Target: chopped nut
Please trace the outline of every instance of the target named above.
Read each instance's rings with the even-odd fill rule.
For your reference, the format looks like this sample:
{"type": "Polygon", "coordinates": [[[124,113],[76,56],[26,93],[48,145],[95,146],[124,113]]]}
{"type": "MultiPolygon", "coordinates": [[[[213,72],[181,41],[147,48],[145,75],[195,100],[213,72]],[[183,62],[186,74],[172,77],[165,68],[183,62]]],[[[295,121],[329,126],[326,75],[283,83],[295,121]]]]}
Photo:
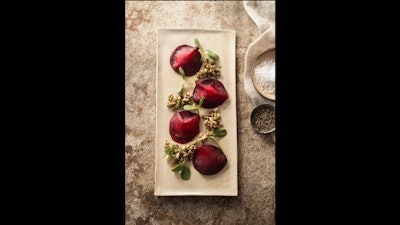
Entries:
{"type": "Polygon", "coordinates": [[[213,60],[209,58],[207,58],[204,62],[201,69],[196,73],[195,77],[198,79],[204,78],[217,77],[221,75],[221,70],[220,72],[221,67],[216,65],[216,61],[213,60]]]}
{"type": "Polygon", "coordinates": [[[218,110],[219,109],[215,109],[211,111],[206,115],[203,115],[202,118],[204,120],[203,122],[206,128],[206,135],[210,135],[216,129],[223,127],[221,120],[220,114],[218,110]]]}
{"type": "Polygon", "coordinates": [[[175,111],[183,108],[184,105],[191,105],[193,104],[192,95],[190,92],[186,92],[185,94],[179,93],[179,95],[173,96],[171,93],[168,97],[168,100],[166,106],[175,111]]]}

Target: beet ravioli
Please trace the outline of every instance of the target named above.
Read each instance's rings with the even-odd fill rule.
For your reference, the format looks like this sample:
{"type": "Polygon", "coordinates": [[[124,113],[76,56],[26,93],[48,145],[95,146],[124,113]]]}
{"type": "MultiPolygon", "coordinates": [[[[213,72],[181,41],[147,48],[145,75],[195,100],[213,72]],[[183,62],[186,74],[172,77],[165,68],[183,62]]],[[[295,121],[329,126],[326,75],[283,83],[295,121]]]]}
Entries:
{"type": "Polygon", "coordinates": [[[219,172],[223,169],[227,162],[227,159],[225,155],[220,148],[217,147],[213,145],[202,145],[198,147],[194,153],[193,158],[193,165],[197,171],[204,175],[211,175],[215,174],[219,172]]]}
{"type": "Polygon", "coordinates": [[[193,99],[198,105],[199,103],[201,98],[204,97],[204,100],[201,106],[204,108],[214,108],[223,104],[228,98],[228,93],[225,88],[222,82],[216,79],[207,79],[199,82],[196,82],[196,85],[193,91],[193,99]]]}
{"type": "Polygon", "coordinates": [[[171,117],[169,126],[169,130],[171,138],[175,141],[179,143],[183,144],[187,143],[191,141],[199,134],[200,130],[199,124],[200,122],[200,116],[197,114],[193,113],[189,111],[180,111],[182,112],[177,112],[171,117]]]}
{"type": "Polygon", "coordinates": [[[176,47],[170,56],[170,64],[172,68],[175,72],[180,73],[179,69],[181,66],[185,73],[185,76],[191,76],[196,74],[200,69],[202,65],[201,58],[201,54],[198,47],[194,47],[189,45],[181,45],[177,47],[176,47]]]}

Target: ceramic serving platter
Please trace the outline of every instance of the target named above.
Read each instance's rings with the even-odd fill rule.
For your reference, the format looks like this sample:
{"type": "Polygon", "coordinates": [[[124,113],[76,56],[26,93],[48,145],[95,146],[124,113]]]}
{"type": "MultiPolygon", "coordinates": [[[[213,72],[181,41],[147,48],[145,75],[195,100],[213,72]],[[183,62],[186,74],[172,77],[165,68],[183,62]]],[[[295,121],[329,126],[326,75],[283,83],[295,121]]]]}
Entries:
{"type": "MultiPolygon", "coordinates": [[[[236,30],[185,29],[173,29],[158,29],[157,37],[158,39],[157,43],[156,80],[156,129],[155,164],[155,180],[154,195],[159,196],[238,196],[238,170],[237,162],[238,162],[236,97],[236,47],[236,30]],[[220,145],[227,158],[227,163],[223,169],[218,173],[214,175],[202,175],[194,168],[192,162],[187,163],[192,175],[189,180],[182,180],[179,174],[171,171],[171,166],[167,161],[164,150],[164,144],[167,139],[170,143],[174,143],[169,134],[169,122],[174,112],[166,106],[169,94],[176,94],[176,92],[182,85],[184,81],[180,75],[171,69],[169,60],[172,52],[177,46],[185,44],[195,46],[194,39],[197,37],[204,49],[208,49],[219,55],[221,70],[221,75],[218,79],[223,83],[228,93],[229,97],[219,108],[222,122],[227,131],[227,135],[219,140],[220,145]]],[[[195,83],[195,76],[185,78],[189,82],[195,83]]],[[[200,115],[204,115],[211,109],[200,109],[200,115]]],[[[200,131],[204,131],[204,127],[201,119],[200,131]]]]}

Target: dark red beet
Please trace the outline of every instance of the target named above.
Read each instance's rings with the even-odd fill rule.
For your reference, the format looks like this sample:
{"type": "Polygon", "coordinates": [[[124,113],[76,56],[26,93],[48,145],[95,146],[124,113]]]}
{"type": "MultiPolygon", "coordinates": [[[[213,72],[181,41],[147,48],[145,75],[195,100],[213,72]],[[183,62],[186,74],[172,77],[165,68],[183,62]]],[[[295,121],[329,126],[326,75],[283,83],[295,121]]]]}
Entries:
{"type": "Polygon", "coordinates": [[[200,69],[202,65],[201,58],[201,54],[198,47],[195,47],[187,45],[180,45],[173,51],[170,57],[170,64],[174,71],[175,71],[179,74],[179,67],[182,67],[185,73],[185,76],[191,76],[197,73],[200,69]]]}
{"type": "Polygon", "coordinates": [[[200,121],[200,116],[197,114],[193,113],[189,111],[183,111],[175,113],[172,117],[171,117],[169,126],[169,130],[171,138],[175,141],[179,143],[184,144],[190,142],[200,131],[199,123],[200,121]]]}
{"type": "Polygon", "coordinates": [[[196,82],[196,85],[193,91],[193,99],[198,105],[200,100],[204,95],[204,101],[201,107],[206,108],[214,108],[218,106],[223,104],[228,98],[228,94],[223,84],[219,80],[215,79],[207,79],[200,82],[196,82]]]}
{"type": "Polygon", "coordinates": [[[213,145],[204,145],[197,147],[197,148],[194,153],[193,158],[193,164],[196,170],[200,172],[201,174],[206,175],[212,175],[217,173],[223,169],[227,162],[227,159],[225,155],[220,148],[217,147],[213,145]]]}

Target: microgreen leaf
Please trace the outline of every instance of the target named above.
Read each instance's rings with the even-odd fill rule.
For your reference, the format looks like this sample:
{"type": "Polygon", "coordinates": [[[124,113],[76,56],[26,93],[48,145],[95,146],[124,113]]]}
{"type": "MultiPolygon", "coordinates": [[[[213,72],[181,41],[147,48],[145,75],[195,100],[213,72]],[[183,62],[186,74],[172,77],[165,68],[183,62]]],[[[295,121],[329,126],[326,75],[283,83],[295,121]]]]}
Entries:
{"type": "Polygon", "coordinates": [[[218,141],[215,136],[209,136],[210,140],[211,138],[216,144],[218,148],[219,146],[220,150],[221,148],[218,141]]]}
{"type": "MultiPolygon", "coordinates": [[[[182,78],[185,82],[186,84],[191,85],[193,86],[194,84],[190,82],[189,83],[186,79],[186,76],[183,68],[181,67],[179,67],[179,73],[181,74],[182,78]]],[[[183,88],[184,84],[183,83],[181,91],[182,89],[183,91],[183,88]]]]}
{"type": "Polygon", "coordinates": [[[182,170],[184,166],[184,165],[185,164],[182,163],[178,164],[170,170],[174,171],[172,172],[178,172],[182,170]]]}
{"type": "Polygon", "coordinates": [[[196,106],[192,105],[185,105],[184,104],[183,109],[187,111],[193,110],[196,110],[198,108],[196,106]]]}
{"type": "Polygon", "coordinates": [[[218,55],[210,50],[206,50],[206,53],[212,60],[217,61],[218,61],[219,57],[218,55]]]}
{"type": "Polygon", "coordinates": [[[191,176],[191,172],[189,168],[185,166],[183,166],[181,173],[181,178],[184,180],[189,180],[191,176]]]}
{"type": "Polygon", "coordinates": [[[186,76],[183,68],[181,67],[179,67],[179,71],[182,76],[183,80],[187,81],[186,80],[186,76]]]}
{"type": "Polygon", "coordinates": [[[177,94],[179,94],[179,95],[183,92],[184,86],[184,84],[181,85],[183,86],[179,87],[181,88],[176,90],[177,94]]]}
{"type": "Polygon", "coordinates": [[[204,95],[199,101],[199,109],[201,107],[204,101],[204,95]]]}
{"type": "Polygon", "coordinates": [[[226,136],[227,132],[225,128],[218,128],[214,130],[212,135],[216,137],[222,137],[226,136]]]}
{"type": "Polygon", "coordinates": [[[201,54],[201,61],[204,62],[205,60],[206,52],[205,52],[203,47],[201,45],[198,39],[196,38],[195,37],[194,41],[196,45],[200,50],[201,54]]]}

